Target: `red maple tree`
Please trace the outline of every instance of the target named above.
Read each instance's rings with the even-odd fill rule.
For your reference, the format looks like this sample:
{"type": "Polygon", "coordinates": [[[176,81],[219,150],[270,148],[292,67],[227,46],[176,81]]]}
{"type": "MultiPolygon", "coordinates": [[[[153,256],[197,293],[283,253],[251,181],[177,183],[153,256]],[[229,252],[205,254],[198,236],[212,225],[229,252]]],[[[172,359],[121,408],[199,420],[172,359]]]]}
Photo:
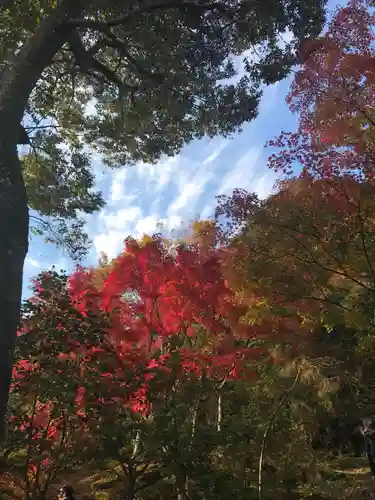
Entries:
{"type": "Polygon", "coordinates": [[[132,238],[127,239],[125,251],[114,261],[106,277],[99,285],[95,284],[95,274],[93,270],[77,269],[70,279],[70,291],[72,303],[83,315],[99,312],[107,316],[106,332],[115,349],[124,369],[131,371],[138,370],[140,383],[138,389],[129,396],[129,403],[135,411],[147,411],[147,394],[150,381],[155,378],[154,372],[172,373],[172,366],[178,367],[178,373],[199,376],[204,372],[206,376],[214,377],[218,379],[247,376],[253,373],[246,368],[246,362],[259,355],[261,349],[249,346],[255,331],[240,321],[245,309],[237,304],[223,276],[220,258],[220,250],[212,248],[211,252],[200,252],[198,247],[193,245],[180,245],[171,250],[165,245],[160,237],[156,236],[142,246],[132,238]]]}
{"type": "Polygon", "coordinates": [[[349,176],[360,181],[374,182],[375,178],[374,164],[375,154],[375,73],[374,34],[375,15],[371,9],[371,0],[355,0],[337,10],[325,34],[322,38],[305,42],[300,49],[301,60],[303,64],[296,74],[287,101],[291,110],[299,115],[299,126],[297,132],[293,133],[282,132],[279,137],[269,142],[269,146],[281,149],[281,152],[273,154],[269,160],[270,168],[287,176],[295,176],[295,172],[302,168],[302,175],[330,179],[340,175],[349,176]]]}

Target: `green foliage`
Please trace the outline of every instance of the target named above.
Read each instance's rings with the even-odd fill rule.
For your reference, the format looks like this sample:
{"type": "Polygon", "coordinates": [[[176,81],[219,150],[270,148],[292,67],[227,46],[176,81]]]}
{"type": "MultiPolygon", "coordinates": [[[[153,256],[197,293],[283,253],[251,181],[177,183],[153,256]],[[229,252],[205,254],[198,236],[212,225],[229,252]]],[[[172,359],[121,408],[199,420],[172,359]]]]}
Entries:
{"type": "MultiPolygon", "coordinates": [[[[30,151],[22,156],[23,172],[31,209],[43,217],[62,219],[80,219],[80,213],[91,213],[101,208],[104,203],[99,193],[92,190],[94,179],[89,167],[90,157],[85,150],[99,154],[108,165],[116,167],[140,161],[154,163],[162,154],[175,155],[185,143],[204,136],[228,135],[241,129],[242,124],[256,117],[261,91],[261,84],[277,81],[285,77],[294,62],[293,47],[307,36],[317,35],[323,25],[325,0],[270,0],[259,2],[200,2],[143,2],[135,0],[119,3],[112,0],[76,1],[75,10],[82,13],[79,19],[74,18],[67,1],[61,5],[68,13],[59,30],[66,38],[64,45],[44,67],[40,56],[41,73],[30,95],[21,97],[28,102],[24,118],[30,141],[30,151]],[[255,46],[259,48],[260,59],[255,65],[245,58],[245,73],[233,83],[227,81],[237,75],[233,57],[255,46]],[[282,49],[278,48],[279,34],[288,29],[297,37],[282,49]]],[[[0,18],[1,51],[0,56],[0,75],[19,58],[19,49],[29,50],[36,42],[34,32],[59,9],[60,2],[53,0],[7,0],[2,3],[0,18]]],[[[67,244],[73,256],[81,257],[88,246],[81,225],[58,227],[48,220],[39,229],[52,241],[67,244]],[[66,230],[74,233],[66,242],[63,237],[66,230]]]]}

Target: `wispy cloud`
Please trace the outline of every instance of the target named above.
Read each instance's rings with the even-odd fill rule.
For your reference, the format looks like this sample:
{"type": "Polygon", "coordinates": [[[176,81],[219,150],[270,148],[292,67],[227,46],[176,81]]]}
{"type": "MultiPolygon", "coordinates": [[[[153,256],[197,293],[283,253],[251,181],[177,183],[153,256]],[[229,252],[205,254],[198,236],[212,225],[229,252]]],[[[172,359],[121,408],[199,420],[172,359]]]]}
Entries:
{"type": "Polygon", "coordinates": [[[202,172],[201,174],[197,174],[195,178],[189,182],[182,184],[180,187],[178,196],[174,200],[168,207],[168,216],[179,215],[184,216],[191,212],[195,207],[207,184],[213,176],[212,172],[202,172]]]}
{"type": "Polygon", "coordinates": [[[126,189],[126,185],[125,183],[130,169],[124,168],[113,174],[112,181],[110,189],[109,199],[109,203],[115,203],[124,200],[125,196],[126,189]]]}
{"type": "Polygon", "coordinates": [[[129,224],[134,222],[142,216],[142,209],[138,206],[131,206],[133,207],[125,208],[121,209],[115,212],[109,212],[105,211],[101,212],[99,216],[99,220],[103,223],[105,228],[120,230],[124,229],[129,226],[129,224]]]}
{"type": "Polygon", "coordinates": [[[103,251],[110,257],[114,257],[122,248],[124,239],[129,235],[140,236],[157,232],[161,229],[167,234],[179,229],[197,215],[204,219],[214,214],[215,196],[219,194],[230,194],[234,188],[240,187],[257,192],[262,198],[270,193],[275,180],[274,174],[265,169],[264,146],[253,146],[238,153],[228,140],[208,141],[207,147],[201,149],[200,154],[196,155],[193,150],[190,156],[186,151],[174,158],[163,159],[155,165],[138,164],[134,169],[129,169],[124,173],[120,171],[113,174],[108,205],[97,217],[95,224],[91,224],[96,255],[103,251]]]}
{"type": "Polygon", "coordinates": [[[207,165],[213,162],[219,157],[223,150],[227,147],[229,143],[229,139],[226,139],[221,141],[218,145],[204,160],[202,164],[203,165],[207,165]]]}
{"type": "Polygon", "coordinates": [[[108,255],[108,256],[113,257],[120,251],[123,244],[123,240],[130,234],[131,234],[137,221],[142,217],[142,211],[140,207],[136,206],[125,208],[123,208],[116,211],[109,212],[105,210],[98,215],[98,230],[93,236],[93,243],[98,256],[102,251],[108,255]]]}
{"type": "Polygon", "coordinates": [[[31,267],[35,269],[40,269],[42,268],[42,264],[36,259],[31,257],[26,257],[25,262],[26,265],[31,267]]]}
{"type": "Polygon", "coordinates": [[[219,186],[218,193],[221,194],[226,194],[236,188],[240,187],[245,189],[249,189],[252,187],[254,176],[264,167],[261,165],[262,153],[262,147],[252,147],[242,155],[237,161],[234,168],[229,170],[219,186]]]}

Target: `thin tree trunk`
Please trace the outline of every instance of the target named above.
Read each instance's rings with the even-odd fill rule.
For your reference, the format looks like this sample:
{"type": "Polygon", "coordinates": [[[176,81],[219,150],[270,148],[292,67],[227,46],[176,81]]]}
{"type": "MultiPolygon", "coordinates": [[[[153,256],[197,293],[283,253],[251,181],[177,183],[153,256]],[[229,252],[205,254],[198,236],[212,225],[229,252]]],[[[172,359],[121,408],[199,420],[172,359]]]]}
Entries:
{"type": "Polygon", "coordinates": [[[134,500],[135,496],[135,480],[133,466],[131,462],[128,466],[128,480],[127,489],[124,500],[134,500]]]}
{"type": "Polygon", "coordinates": [[[187,478],[185,477],[180,477],[179,480],[178,489],[178,493],[177,500],[188,500],[187,489],[187,478]]]}
{"type": "Polygon", "coordinates": [[[222,426],[222,393],[220,392],[218,393],[217,410],[217,431],[220,432],[221,432],[222,426]]]}
{"type": "Polygon", "coordinates": [[[28,202],[23,179],[21,166],[17,152],[17,145],[19,138],[19,129],[30,94],[46,68],[51,62],[54,56],[64,44],[69,30],[60,29],[65,20],[80,14],[82,0],[63,0],[50,16],[42,21],[30,39],[26,42],[7,69],[2,73],[0,83],[0,440],[4,440],[4,425],[12,370],[15,341],[19,320],[22,290],[23,265],[28,249],[28,233],[29,225],[28,202]]]}
{"type": "Polygon", "coordinates": [[[258,472],[258,500],[262,500],[263,496],[263,464],[266,445],[268,434],[275,419],[279,411],[287,399],[289,394],[295,387],[299,378],[302,366],[302,364],[300,364],[296,375],[292,385],[284,391],[284,394],[279,401],[271,415],[269,419],[266,427],[263,434],[259,459],[258,472]]]}

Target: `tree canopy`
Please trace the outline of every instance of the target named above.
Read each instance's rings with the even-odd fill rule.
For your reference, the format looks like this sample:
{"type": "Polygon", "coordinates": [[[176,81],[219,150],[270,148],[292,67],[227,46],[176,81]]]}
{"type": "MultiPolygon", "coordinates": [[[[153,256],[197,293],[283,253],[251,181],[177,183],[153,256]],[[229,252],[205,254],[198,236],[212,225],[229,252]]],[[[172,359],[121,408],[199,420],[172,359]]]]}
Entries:
{"type": "Polygon", "coordinates": [[[139,161],[153,162],[163,154],[174,155],[187,142],[205,135],[230,134],[255,117],[262,82],[278,81],[287,74],[293,62],[293,41],[281,49],[277,44],[279,34],[289,28],[298,40],[319,34],[324,18],[324,0],[263,2],[231,1],[140,1],[122,2],[97,0],[25,1],[1,1],[0,20],[1,53],[0,58],[0,122],[7,125],[0,130],[0,305],[3,319],[0,323],[1,352],[5,358],[0,362],[0,417],[4,415],[21,297],[23,263],[28,250],[29,208],[37,212],[33,214],[37,233],[48,232],[47,239],[67,245],[79,259],[87,248],[87,238],[83,232],[83,213],[91,213],[103,206],[102,195],[94,190],[94,175],[89,163],[94,152],[111,167],[139,161]],[[258,45],[262,55],[256,63],[246,59],[244,72],[233,84],[227,81],[237,75],[232,57],[258,45]],[[30,151],[18,158],[16,145],[30,142],[30,151]]]}
{"type": "MultiPolygon", "coordinates": [[[[30,208],[43,215],[54,229],[50,235],[57,242],[69,227],[63,220],[75,220],[81,212],[90,213],[104,205],[100,194],[92,191],[94,180],[89,163],[89,154],[86,145],[111,166],[120,166],[138,161],[154,162],[163,154],[172,155],[177,153],[185,143],[205,135],[229,134],[240,129],[242,124],[256,117],[261,91],[261,83],[275,82],[286,76],[295,60],[294,49],[305,38],[319,34],[324,17],[324,1],[304,1],[255,2],[128,2],[123,6],[109,2],[76,2],[76,12],[69,13],[68,2],[60,2],[67,18],[59,29],[64,41],[43,67],[28,96],[24,116],[24,124],[31,144],[30,151],[22,156],[23,172],[30,208]],[[244,56],[244,73],[239,75],[233,58],[254,47],[258,48],[256,58],[244,56]],[[296,37],[280,50],[280,35],[289,29],[296,37]],[[54,216],[58,218],[60,225],[52,223],[54,216]]],[[[57,14],[56,2],[9,2],[3,6],[0,22],[3,34],[1,66],[5,72],[21,44],[32,44],[34,30],[42,31],[43,22],[57,14]]],[[[48,225],[34,218],[38,232],[48,229],[48,225]]],[[[85,242],[76,238],[76,244],[82,252],[85,242]]],[[[77,222],[73,228],[77,230],[81,228],[77,222]]]]}

